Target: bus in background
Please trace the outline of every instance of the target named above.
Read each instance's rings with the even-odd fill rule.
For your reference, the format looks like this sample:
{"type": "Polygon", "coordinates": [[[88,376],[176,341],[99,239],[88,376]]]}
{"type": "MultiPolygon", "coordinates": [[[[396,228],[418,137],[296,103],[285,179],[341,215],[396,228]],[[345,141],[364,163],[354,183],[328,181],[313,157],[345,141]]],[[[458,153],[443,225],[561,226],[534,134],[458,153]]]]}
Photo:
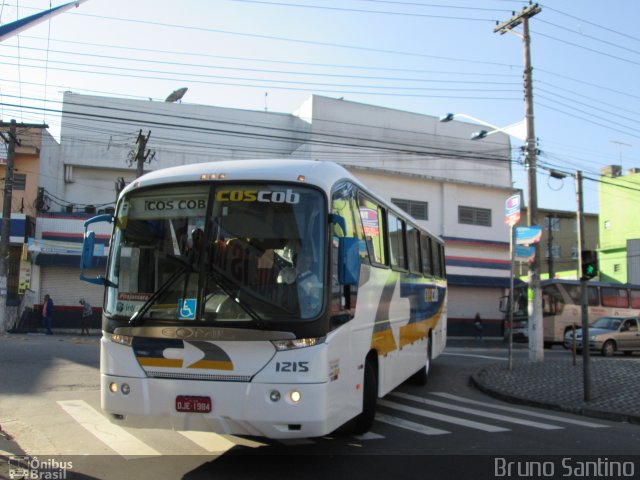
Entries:
{"type": "MultiPolygon", "coordinates": [[[[545,347],[550,347],[554,344],[563,344],[565,335],[574,325],[581,328],[582,321],[580,288],[580,281],[574,280],[549,279],[541,281],[543,314],[543,335],[545,347]]],[[[590,325],[601,316],[635,316],[640,315],[640,286],[589,281],[587,285],[588,309],[588,317],[590,325]]],[[[517,342],[528,342],[527,283],[514,288],[513,339],[517,342]]],[[[508,297],[502,297],[501,302],[501,310],[508,319],[508,297]]]]}
{"type": "Polygon", "coordinates": [[[446,341],[447,291],[443,242],[395,206],[373,193],[341,166],[334,163],[298,160],[240,160],[190,165],[160,170],[140,177],[122,190],[114,216],[105,215],[86,220],[80,278],[105,286],[101,347],[101,406],[111,420],[124,426],[208,431],[275,438],[317,437],[337,430],[365,432],[373,423],[377,400],[408,379],[425,384],[432,361],[443,351],[446,341]],[[94,234],[88,227],[99,221],[114,222],[105,277],[87,278],[84,271],[93,264],[94,234]]]}

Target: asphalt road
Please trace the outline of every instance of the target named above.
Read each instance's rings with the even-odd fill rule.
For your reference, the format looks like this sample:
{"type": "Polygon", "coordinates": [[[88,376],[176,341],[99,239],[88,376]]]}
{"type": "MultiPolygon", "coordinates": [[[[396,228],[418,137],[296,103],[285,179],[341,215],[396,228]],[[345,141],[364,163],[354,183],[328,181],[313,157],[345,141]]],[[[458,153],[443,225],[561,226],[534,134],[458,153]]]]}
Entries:
{"type": "MultiPolygon", "coordinates": [[[[427,387],[403,385],[380,401],[377,420],[371,432],[359,437],[330,436],[321,438],[286,442],[223,436],[210,433],[198,434],[167,431],[124,429],[112,426],[100,414],[99,385],[99,346],[97,338],[20,335],[0,338],[0,427],[14,437],[24,452],[42,459],[72,462],[65,478],[217,478],[280,478],[291,475],[303,478],[382,478],[388,475],[394,478],[494,478],[503,461],[529,458],[555,466],[555,474],[563,474],[579,459],[610,461],[620,455],[635,455],[640,446],[640,426],[590,419],[570,414],[513,405],[488,397],[469,385],[469,376],[478,368],[491,362],[506,362],[507,349],[478,343],[467,347],[450,346],[434,363],[427,387]],[[568,457],[572,459],[565,467],[561,462],[568,457]]],[[[545,355],[569,355],[565,350],[553,349],[545,355]]],[[[514,356],[526,358],[527,352],[516,346],[514,356]]],[[[639,459],[634,466],[636,472],[640,471],[639,459]]]]}

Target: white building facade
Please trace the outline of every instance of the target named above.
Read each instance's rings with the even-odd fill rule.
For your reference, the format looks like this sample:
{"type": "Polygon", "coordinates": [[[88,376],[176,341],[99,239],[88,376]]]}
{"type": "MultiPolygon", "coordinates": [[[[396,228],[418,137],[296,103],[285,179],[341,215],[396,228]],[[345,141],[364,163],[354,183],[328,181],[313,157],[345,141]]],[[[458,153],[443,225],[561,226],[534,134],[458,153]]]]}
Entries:
{"type": "MultiPolygon", "coordinates": [[[[511,168],[511,147],[508,135],[497,133],[482,141],[470,141],[470,135],[478,129],[477,125],[455,121],[443,123],[436,117],[313,95],[296,112],[285,114],[194,105],[110,98],[65,93],[59,159],[51,162],[55,170],[43,186],[47,211],[39,213],[37,227],[38,238],[80,243],[82,235],[82,220],[101,211],[112,211],[116,196],[116,184],[134,180],[136,170],[136,138],[147,135],[145,171],[213,160],[286,158],[328,160],[339,162],[379,194],[412,213],[419,223],[445,239],[449,294],[449,335],[470,335],[472,319],[478,312],[497,335],[501,324],[499,299],[509,282],[509,233],[504,221],[505,200],[513,194],[511,168]]],[[[59,304],[76,304],[79,297],[86,297],[96,306],[101,304],[102,289],[78,280],[78,255],[71,250],[61,253],[40,254],[35,266],[33,289],[42,294],[54,291],[59,304]]],[[[109,234],[98,232],[105,243],[109,234]]]]}

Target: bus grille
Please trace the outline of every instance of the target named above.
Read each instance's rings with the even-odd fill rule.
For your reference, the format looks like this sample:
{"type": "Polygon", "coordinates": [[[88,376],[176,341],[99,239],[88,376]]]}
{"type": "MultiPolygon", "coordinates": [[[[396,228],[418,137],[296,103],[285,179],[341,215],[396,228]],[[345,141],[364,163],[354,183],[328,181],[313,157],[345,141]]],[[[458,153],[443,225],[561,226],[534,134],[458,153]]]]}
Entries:
{"type": "Polygon", "coordinates": [[[228,381],[231,382],[248,382],[251,380],[251,376],[243,375],[218,375],[208,374],[186,373],[158,372],[160,371],[147,371],[147,376],[153,378],[179,379],[190,380],[228,381]]]}

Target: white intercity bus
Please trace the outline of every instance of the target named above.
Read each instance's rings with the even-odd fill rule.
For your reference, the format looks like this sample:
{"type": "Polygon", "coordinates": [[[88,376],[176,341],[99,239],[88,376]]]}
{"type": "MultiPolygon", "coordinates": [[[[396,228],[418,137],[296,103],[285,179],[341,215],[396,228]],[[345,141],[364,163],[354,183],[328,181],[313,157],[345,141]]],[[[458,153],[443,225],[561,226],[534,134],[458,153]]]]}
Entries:
{"type": "MultiPolygon", "coordinates": [[[[543,337],[545,347],[550,347],[555,344],[563,344],[566,334],[574,328],[582,328],[582,309],[580,281],[563,279],[546,279],[541,282],[543,312],[543,337]]],[[[604,316],[640,316],[640,285],[635,285],[589,281],[587,287],[587,312],[589,324],[604,316]]],[[[528,316],[527,283],[514,288],[513,333],[514,342],[528,342],[528,316]]],[[[501,310],[508,319],[508,296],[501,298],[501,310]]]]}
{"type": "Polygon", "coordinates": [[[377,400],[408,379],[426,383],[431,361],[443,351],[446,341],[446,282],[443,242],[395,206],[380,198],[337,163],[300,160],[241,160],[198,164],[164,169],[140,177],[127,186],[120,195],[114,215],[101,215],[86,221],[80,278],[105,286],[101,347],[101,401],[104,412],[115,422],[124,426],[204,431],[275,438],[318,437],[337,430],[365,432],[374,420],[377,400]],[[94,265],[95,234],[89,226],[100,221],[114,222],[105,277],[87,278],[86,269],[94,265]]]}

